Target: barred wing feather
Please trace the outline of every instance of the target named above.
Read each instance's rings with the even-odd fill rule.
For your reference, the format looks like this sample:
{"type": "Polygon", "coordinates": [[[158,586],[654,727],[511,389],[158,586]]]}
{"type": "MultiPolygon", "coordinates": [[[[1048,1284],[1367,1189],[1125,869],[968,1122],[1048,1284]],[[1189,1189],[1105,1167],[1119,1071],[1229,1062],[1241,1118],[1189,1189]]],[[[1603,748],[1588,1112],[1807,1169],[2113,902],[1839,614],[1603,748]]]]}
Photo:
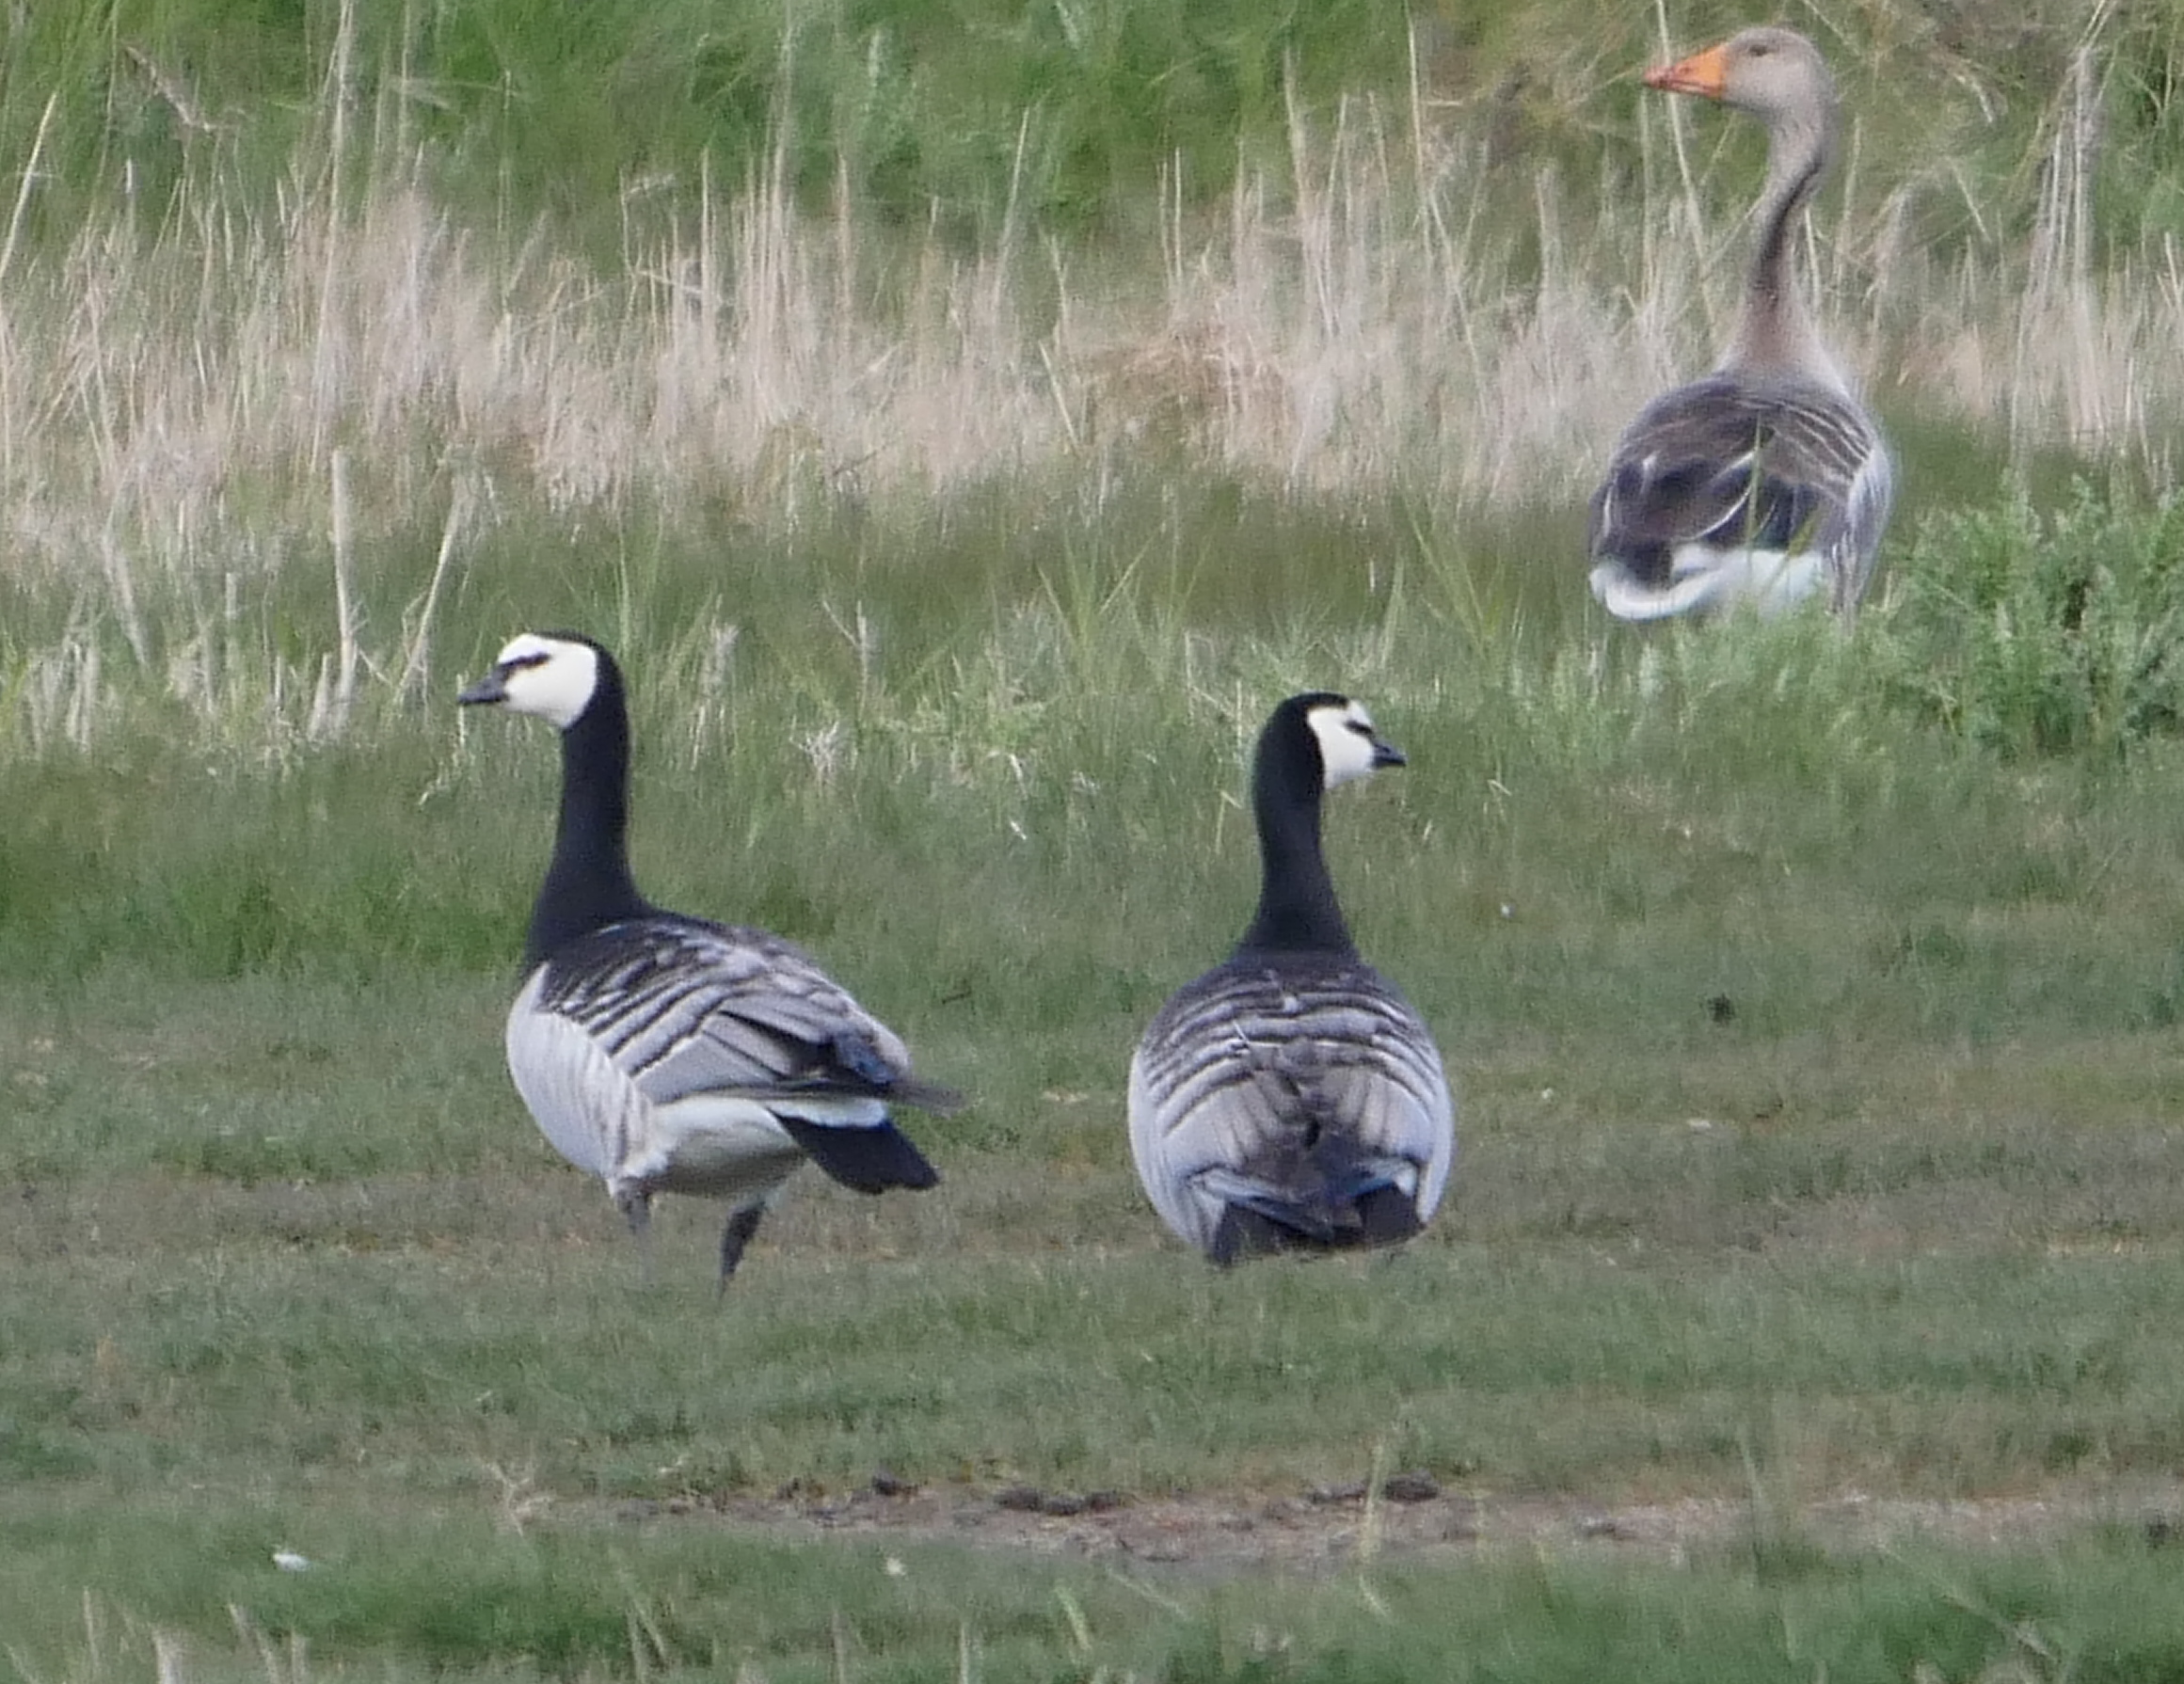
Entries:
{"type": "Polygon", "coordinates": [[[1836,609],[1855,606],[1868,580],[1892,500],[1892,467],[1880,436],[1862,406],[1820,382],[1720,373],[1665,393],[1643,409],[1619,440],[1591,507],[1590,552],[1597,562],[1596,589],[1628,592],[1631,606],[1609,605],[1634,617],[1712,605],[1718,596],[1742,592],[1776,608],[1824,583],[1836,609]],[[1745,558],[1716,578],[1704,577],[1703,554],[1745,558]],[[1776,558],[1747,576],[1734,570],[1762,556],[1776,558]],[[1638,605],[1650,592],[1657,600],[1651,612],[1638,605]]]}
{"type": "Polygon", "coordinates": [[[616,1197],[677,1190],[736,1199],[761,1195],[809,1155],[833,1178],[862,1191],[933,1184],[938,1176],[888,1118],[891,1101],[946,1110],[957,1096],[911,1079],[905,1046],[793,945],[762,931],[665,916],[617,923],[569,944],[533,975],[509,1014],[507,1059],[519,1090],[548,1138],[572,1164],[604,1177],[616,1197]]]}
{"type": "Polygon", "coordinates": [[[655,919],[616,924],[567,946],[545,967],[536,1007],[576,1024],[653,1105],[668,1105],[700,1093],[727,1092],[806,1109],[814,1120],[871,1121],[882,1116],[882,1104],[910,1083],[910,1057],[901,1041],[865,1010],[796,945],[766,932],[688,920],[655,919]]]}
{"type": "Polygon", "coordinates": [[[1421,1223],[1439,1205],[1454,1159],[1454,1106],[1440,1058],[1427,1029],[1401,995],[1359,961],[1308,980],[1237,961],[1208,974],[1172,998],[1146,1033],[1131,1069],[1132,1146],[1149,1194],[1173,1231],[1206,1250],[1225,1205],[1246,1205],[1313,1239],[1334,1241],[1358,1198],[1377,1187],[1395,1187],[1411,1199],[1421,1223]]]}

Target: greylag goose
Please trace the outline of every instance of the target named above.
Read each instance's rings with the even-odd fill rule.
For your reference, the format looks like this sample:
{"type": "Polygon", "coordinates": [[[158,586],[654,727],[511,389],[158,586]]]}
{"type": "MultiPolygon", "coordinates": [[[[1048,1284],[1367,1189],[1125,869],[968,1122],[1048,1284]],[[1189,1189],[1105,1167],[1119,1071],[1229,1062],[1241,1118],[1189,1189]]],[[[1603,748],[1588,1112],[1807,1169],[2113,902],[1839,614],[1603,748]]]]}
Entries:
{"type": "Polygon", "coordinates": [[[605,648],[579,635],[522,633],[502,648],[488,675],[459,692],[458,702],[542,717],[561,731],[563,775],[558,826],[550,862],[533,911],[523,961],[526,978],[507,1018],[504,1051],[515,1086],[547,1138],[574,1166],[600,1176],[637,1237],[648,1278],[650,1200],[661,1192],[712,1197],[729,1204],[718,1259],[724,1290],[773,1196],[807,1158],[837,1181],[863,1193],[934,1186],[938,1173],[889,1118],[895,1103],[945,1112],[958,1096],[915,1081],[905,1045],[790,943],[759,929],[731,927],[657,909],[635,888],[627,855],[630,731],[622,675],[605,648]]]}
{"type": "Polygon", "coordinates": [[[1768,167],[1758,207],[1758,239],[1733,338],[1714,373],[1653,399],[1624,430],[1591,505],[1589,549],[1593,593],[1611,613],[1633,621],[1709,612],[1742,601],[1773,614],[1820,591],[1837,615],[1852,614],[1868,582],[1892,502],[1894,471],[1880,430],[1819,336],[1793,275],[1792,247],[1796,220],[1831,164],[1839,119],[1835,82],[1809,40],[1786,27],[1756,27],[1645,76],[1653,89],[1707,97],[1758,117],[1769,134],[1768,167]]]}
{"type": "Polygon", "coordinates": [[[1231,957],[1170,996],[1145,1032],[1130,1065],[1127,1108],[1133,1154],[1144,1189],[1169,1229],[1220,1266],[1252,1255],[1396,1244],[1418,1233],[1439,1206],[1455,1159],[1456,1105],[1430,1032],[1406,998],[1358,955],[1339,906],[1321,850],[1321,803],[1324,791],[1404,758],[1378,737],[1363,707],[1345,697],[1321,691],[1293,696],[1275,708],[1257,743],[1252,787],[1263,867],[1258,913],[1231,957]]]}

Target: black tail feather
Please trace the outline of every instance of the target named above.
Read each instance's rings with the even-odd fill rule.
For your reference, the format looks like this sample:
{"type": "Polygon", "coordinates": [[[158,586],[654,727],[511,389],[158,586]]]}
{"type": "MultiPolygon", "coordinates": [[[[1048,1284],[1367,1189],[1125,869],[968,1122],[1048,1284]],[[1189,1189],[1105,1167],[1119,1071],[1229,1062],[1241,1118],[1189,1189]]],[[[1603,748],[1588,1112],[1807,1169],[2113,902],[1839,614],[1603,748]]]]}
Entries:
{"type": "Polygon", "coordinates": [[[895,1188],[919,1190],[936,1185],[940,1175],[911,1140],[889,1122],[871,1126],[828,1125],[777,1114],[780,1122],[810,1160],[836,1182],[862,1193],[876,1194],[895,1188]]]}
{"type": "Polygon", "coordinates": [[[1414,1197],[1392,1186],[1381,1186],[1361,1197],[1356,1203],[1359,1224],[1355,1238],[1347,1243],[1357,1246],[1377,1247],[1405,1243],[1422,1231],[1424,1225],[1419,1218],[1414,1197]]]}
{"type": "Polygon", "coordinates": [[[1248,1258],[1292,1251],[1321,1252],[1392,1246],[1407,1242],[1424,1230],[1411,1197],[1393,1186],[1379,1186],[1361,1196],[1338,1222],[1316,1221],[1310,1228],[1289,1224],[1262,1210],[1233,1203],[1224,1207],[1208,1249],[1209,1260],[1222,1268],[1248,1258]]]}

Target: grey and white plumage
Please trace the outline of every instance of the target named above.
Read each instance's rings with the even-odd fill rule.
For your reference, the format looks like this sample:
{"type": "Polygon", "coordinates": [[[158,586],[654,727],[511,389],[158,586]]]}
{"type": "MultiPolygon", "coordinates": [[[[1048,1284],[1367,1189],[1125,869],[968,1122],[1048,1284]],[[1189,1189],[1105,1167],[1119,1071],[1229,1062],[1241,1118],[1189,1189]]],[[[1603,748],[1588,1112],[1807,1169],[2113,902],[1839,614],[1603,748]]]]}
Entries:
{"type": "Polygon", "coordinates": [[[1636,620],[1703,614],[1743,602],[1772,614],[1819,593],[1838,615],[1853,613],[1868,584],[1893,501],[1893,466],[1880,429],[1818,334],[1792,270],[1793,230],[1832,159],[1839,119],[1835,85],[1817,49],[1794,30],[1761,26],[1646,75],[1655,89],[1704,96],[1757,116],[1769,132],[1769,166],[1759,206],[1760,233],[1734,337],[1714,372],[1649,402],[1619,437],[1590,509],[1591,586],[1597,597],[1618,617],[1636,620]]]}
{"type": "Polygon", "coordinates": [[[1363,707],[1328,691],[1286,699],[1263,728],[1254,759],[1253,797],[1262,861],[1262,890],[1255,918],[1230,958],[1172,994],[1144,1033],[1130,1064],[1128,1112],[1133,1156],[1148,1197],[1171,1231],[1222,1266],[1256,1254],[1395,1244],[1416,1235],[1439,1207],[1455,1160],[1456,1104],[1430,1031],[1407,999],[1357,953],[1326,869],[1319,823],[1324,791],[1404,758],[1378,737],[1363,707]]]}
{"type": "Polygon", "coordinates": [[[620,671],[604,648],[582,636],[523,633],[504,646],[488,676],[460,692],[459,702],[540,716],[562,731],[564,791],[552,858],[534,909],[524,961],[527,977],[507,1019],[505,1044],[511,1077],[544,1135],[571,1164],[600,1176],[642,1243],[647,1238],[651,1198],[666,1191],[720,1199],[730,1206],[719,1256],[725,1286],[774,1194],[807,1158],[842,1184],[869,1193],[935,1185],[938,1174],[890,1119],[894,1104],[950,1110],[958,1096],[916,1080],[904,1043],[825,975],[810,956],[779,936],[662,911],[637,892],[626,857],[630,730],[620,671]]]}

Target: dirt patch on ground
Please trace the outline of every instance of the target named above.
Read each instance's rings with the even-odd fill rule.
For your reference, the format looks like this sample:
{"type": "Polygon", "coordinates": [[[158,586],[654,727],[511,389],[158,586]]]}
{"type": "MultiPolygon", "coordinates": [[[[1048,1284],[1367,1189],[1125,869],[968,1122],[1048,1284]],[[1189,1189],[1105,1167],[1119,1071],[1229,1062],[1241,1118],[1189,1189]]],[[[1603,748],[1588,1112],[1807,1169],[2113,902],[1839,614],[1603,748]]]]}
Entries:
{"type": "Polygon", "coordinates": [[[2184,1481],[2058,1487],[2027,1495],[1937,1501],[1844,1492],[1782,1516],[1744,1501],[1712,1498],[1606,1506],[1570,1498],[1444,1490],[1427,1474],[1394,1474],[1370,1498],[1362,1484],[1285,1494],[1147,1497],[1032,1488],[916,1487],[881,1474],[867,1488],[841,1494],[724,1495],[620,1503],[614,1516],[624,1523],[721,1522],[780,1538],[958,1543],[1039,1554],[1219,1572],[1265,1567],[1328,1572],[1371,1561],[1522,1548],[1680,1562],[1694,1553],[1791,1543],[1837,1551],[1865,1551],[1922,1539],[1959,1545],[2024,1546],[2099,1523],[2133,1528],[2155,1543],[2184,1543],[2184,1481]]]}

